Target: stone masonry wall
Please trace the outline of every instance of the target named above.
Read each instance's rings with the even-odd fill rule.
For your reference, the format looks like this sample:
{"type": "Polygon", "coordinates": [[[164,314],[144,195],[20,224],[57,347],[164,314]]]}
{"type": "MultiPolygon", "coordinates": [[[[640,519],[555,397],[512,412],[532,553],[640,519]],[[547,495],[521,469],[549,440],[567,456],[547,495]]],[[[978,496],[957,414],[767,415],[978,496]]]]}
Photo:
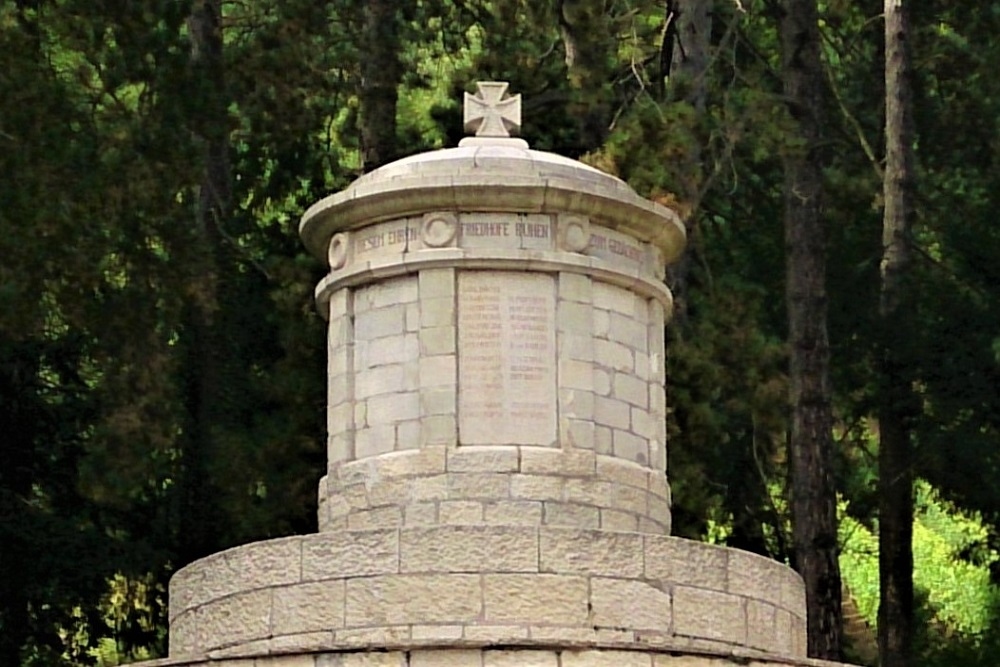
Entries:
{"type": "Polygon", "coordinates": [[[253,651],[257,654],[337,648],[374,649],[393,646],[506,644],[542,646],[589,645],[689,647],[726,652],[741,649],[793,656],[804,656],[805,628],[802,581],[783,565],[755,555],[664,536],[544,527],[480,526],[439,526],[365,531],[344,531],[255,543],[217,554],[182,569],[171,581],[170,654],[176,657],[253,651]]]}
{"type": "Polygon", "coordinates": [[[441,524],[548,525],[669,533],[669,491],[664,473],[666,458],[663,380],[663,305],[658,301],[574,271],[529,274],[511,271],[426,268],[416,273],[337,290],[329,300],[329,348],[328,471],[320,485],[320,531],[441,524]]]}

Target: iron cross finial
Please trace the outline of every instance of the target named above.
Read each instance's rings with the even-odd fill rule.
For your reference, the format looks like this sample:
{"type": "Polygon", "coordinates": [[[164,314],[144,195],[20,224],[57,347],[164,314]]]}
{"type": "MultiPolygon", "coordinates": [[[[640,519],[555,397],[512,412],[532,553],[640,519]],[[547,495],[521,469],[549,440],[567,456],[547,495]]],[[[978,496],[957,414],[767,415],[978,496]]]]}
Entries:
{"type": "Polygon", "coordinates": [[[475,132],[477,137],[493,137],[506,138],[519,131],[521,122],[521,94],[505,97],[509,84],[508,82],[476,82],[477,94],[473,95],[466,92],[464,98],[464,127],[467,132],[475,132]]]}

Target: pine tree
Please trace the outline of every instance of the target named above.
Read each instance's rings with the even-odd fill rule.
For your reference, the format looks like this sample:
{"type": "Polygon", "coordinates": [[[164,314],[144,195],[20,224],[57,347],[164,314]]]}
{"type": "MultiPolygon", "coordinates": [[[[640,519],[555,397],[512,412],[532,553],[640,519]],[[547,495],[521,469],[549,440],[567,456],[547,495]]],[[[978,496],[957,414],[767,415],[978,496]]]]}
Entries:
{"type": "Polygon", "coordinates": [[[878,623],[880,664],[884,667],[908,667],[913,664],[914,610],[912,534],[913,512],[913,465],[910,437],[910,423],[914,414],[911,379],[906,357],[907,339],[914,321],[910,288],[911,241],[915,211],[913,201],[914,185],[913,125],[908,48],[908,7],[903,0],[885,0],[885,27],[886,163],[884,179],[884,211],[882,245],[880,313],[882,334],[879,407],[879,544],[880,602],[878,623]]]}
{"type": "Polygon", "coordinates": [[[796,125],[801,146],[788,152],[785,158],[784,211],[786,257],[786,293],[790,374],[791,431],[789,449],[795,564],[806,585],[810,657],[841,660],[842,613],[836,513],[836,492],[833,477],[832,407],[829,374],[830,349],[827,331],[826,254],[823,215],[822,135],[824,86],[819,47],[818,11],[815,0],[787,0],[781,27],[783,54],[782,78],[789,111],[796,125]]]}

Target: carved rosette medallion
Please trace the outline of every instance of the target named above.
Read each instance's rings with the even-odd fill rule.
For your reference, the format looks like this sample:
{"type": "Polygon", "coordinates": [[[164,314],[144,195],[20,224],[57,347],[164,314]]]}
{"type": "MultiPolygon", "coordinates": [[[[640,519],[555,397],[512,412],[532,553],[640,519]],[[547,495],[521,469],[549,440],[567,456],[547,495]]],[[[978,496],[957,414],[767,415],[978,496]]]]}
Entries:
{"type": "Polygon", "coordinates": [[[328,262],[331,270],[335,271],[341,269],[345,266],[348,257],[349,239],[348,233],[339,233],[332,236],[328,249],[328,262]]]}
{"type": "Polygon", "coordinates": [[[558,241],[559,249],[569,252],[582,253],[587,249],[590,236],[589,221],[586,217],[575,215],[558,215],[558,241]]]}
{"type": "Polygon", "coordinates": [[[458,230],[458,219],[455,214],[446,212],[436,212],[424,214],[420,230],[420,237],[423,244],[427,247],[437,248],[451,245],[456,238],[458,230]]]}

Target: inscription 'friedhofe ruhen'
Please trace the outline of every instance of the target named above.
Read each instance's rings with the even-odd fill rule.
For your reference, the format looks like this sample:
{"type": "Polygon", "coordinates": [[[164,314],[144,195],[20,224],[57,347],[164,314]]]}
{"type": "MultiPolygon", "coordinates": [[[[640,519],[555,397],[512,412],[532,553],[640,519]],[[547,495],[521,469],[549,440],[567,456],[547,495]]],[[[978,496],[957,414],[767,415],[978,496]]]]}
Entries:
{"type": "Polygon", "coordinates": [[[459,427],[461,444],[511,444],[550,445],[556,438],[555,301],[552,277],[540,275],[521,275],[508,272],[478,271],[459,273],[458,311],[459,341],[459,427]]]}
{"type": "Polygon", "coordinates": [[[550,238],[550,225],[542,223],[516,222],[462,222],[462,235],[468,237],[508,237],[512,236],[524,238],[550,238]]]}

